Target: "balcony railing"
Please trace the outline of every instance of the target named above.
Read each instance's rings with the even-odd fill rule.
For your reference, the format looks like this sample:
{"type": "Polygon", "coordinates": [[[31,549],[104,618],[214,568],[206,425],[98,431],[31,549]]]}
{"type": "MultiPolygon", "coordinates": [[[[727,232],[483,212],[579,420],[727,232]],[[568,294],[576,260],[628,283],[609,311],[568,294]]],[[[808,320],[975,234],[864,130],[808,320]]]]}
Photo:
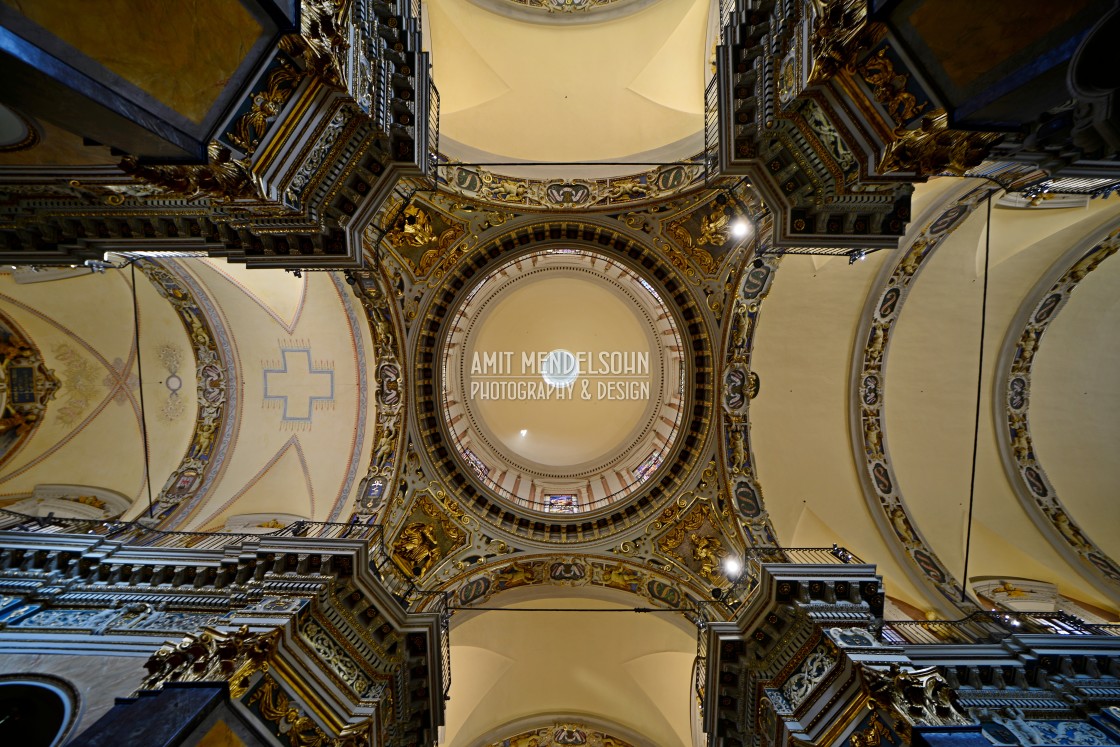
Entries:
{"type": "Polygon", "coordinates": [[[284,537],[293,537],[321,539],[347,539],[364,541],[372,558],[383,554],[381,526],[350,523],[299,521],[266,533],[179,532],[155,529],[138,522],[53,517],[35,517],[0,508],[0,530],[37,533],[95,535],[132,545],[174,548],[221,549],[248,541],[284,537]]]}
{"type": "Polygon", "coordinates": [[[718,75],[712,77],[707,86],[705,93],[704,155],[705,180],[709,181],[720,176],[719,158],[720,134],[719,129],[719,79],[718,75]]]}
{"type": "Polygon", "coordinates": [[[1067,635],[1120,635],[1120,625],[1101,625],[1088,623],[1066,613],[980,612],[960,620],[950,621],[941,620],[929,621],[891,621],[883,624],[881,639],[886,643],[896,645],[962,645],[984,643],[996,643],[1012,635],[1020,634],[1067,635]]]}

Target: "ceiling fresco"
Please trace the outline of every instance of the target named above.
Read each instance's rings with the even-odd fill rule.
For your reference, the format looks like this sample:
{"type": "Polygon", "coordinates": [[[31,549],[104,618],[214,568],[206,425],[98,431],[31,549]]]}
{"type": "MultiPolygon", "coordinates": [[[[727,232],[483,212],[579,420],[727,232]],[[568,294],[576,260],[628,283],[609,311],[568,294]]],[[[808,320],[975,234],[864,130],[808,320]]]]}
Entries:
{"type": "MultiPolygon", "coordinates": [[[[78,277],[36,282],[17,282],[16,273],[0,274],[0,311],[15,323],[41,356],[40,372],[31,376],[44,395],[38,423],[21,450],[10,450],[0,473],[0,491],[9,503],[31,494],[37,485],[59,483],[97,485],[129,497],[137,511],[148,506],[137,359],[141,354],[148,366],[144,384],[151,450],[148,459],[153,475],[166,476],[183,453],[194,424],[197,407],[193,348],[184,327],[141,272],[136,274],[141,351],[136,350],[133,321],[132,276],[127,270],[96,276],[87,272],[78,277]],[[95,475],[90,472],[92,464],[100,464],[95,475]]],[[[26,376],[20,371],[18,380],[5,384],[10,398],[25,399],[26,376]]],[[[18,356],[7,360],[6,369],[22,364],[18,356]]],[[[30,276],[34,280],[53,277],[50,271],[30,276]]]]}

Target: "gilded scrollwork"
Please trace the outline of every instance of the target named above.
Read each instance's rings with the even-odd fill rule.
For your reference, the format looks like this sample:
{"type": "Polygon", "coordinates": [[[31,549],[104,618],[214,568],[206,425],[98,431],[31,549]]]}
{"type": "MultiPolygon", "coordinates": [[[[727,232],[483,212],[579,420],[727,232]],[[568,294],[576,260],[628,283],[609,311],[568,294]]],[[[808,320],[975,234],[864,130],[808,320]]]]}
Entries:
{"type": "Polygon", "coordinates": [[[893,664],[885,671],[869,667],[862,668],[863,674],[869,696],[874,703],[898,716],[910,726],[961,726],[974,724],[958,705],[955,692],[936,667],[909,669],[893,664]]]}
{"type": "Polygon", "coordinates": [[[331,738],[310,716],[305,714],[303,708],[286,694],[275,678],[266,675],[250,695],[246,705],[257,708],[263,720],[273,725],[276,737],[292,747],[332,747],[353,744],[352,740],[347,737],[331,738]]]}
{"type": "Polygon", "coordinates": [[[668,198],[698,185],[704,177],[704,166],[700,161],[662,166],[642,173],[610,178],[569,180],[524,178],[498,174],[483,168],[450,163],[441,172],[441,181],[449,188],[467,197],[508,207],[517,206],[532,209],[585,209],[624,205],[668,198]]]}
{"type": "Polygon", "coordinates": [[[150,656],[144,666],[148,673],[140,689],[156,689],[171,681],[191,681],[230,680],[234,687],[240,687],[240,683],[255,671],[267,668],[267,663],[275,651],[280,638],[280,630],[274,630],[267,633],[250,633],[247,626],[232,633],[224,633],[209,628],[198,634],[189,634],[179,643],[165,645],[150,656]]]}
{"type": "Polygon", "coordinates": [[[243,150],[246,155],[252,155],[268,128],[278,115],[304,76],[302,72],[285,60],[281,60],[269,74],[262,89],[252,95],[249,110],[236,119],[226,136],[231,144],[243,150]]]}
{"type": "Polygon", "coordinates": [[[820,10],[814,19],[813,28],[809,43],[812,61],[808,83],[813,84],[822,83],[850,65],[853,58],[867,45],[869,40],[867,10],[866,3],[855,0],[827,0],[819,4],[820,10]]]}
{"type": "Polygon", "coordinates": [[[465,225],[432,205],[414,199],[399,210],[400,205],[389,204],[390,212],[400,212],[393,225],[386,231],[384,239],[408,267],[413,276],[420,278],[427,276],[436,266],[442,264],[452,248],[466,233],[465,225]]]}
{"type": "Polygon", "coordinates": [[[584,555],[546,555],[500,559],[481,568],[470,568],[441,588],[452,594],[456,606],[465,607],[481,605],[498,593],[515,588],[545,584],[568,587],[597,586],[622,590],[637,594],[660,608],[678,609],[687,607],[689,597],[700,592],[670,575],[659,573],[651,566],[641,565],[633,561],[584,555]]]}
{"type": "Polygon", "coordinates": [[[119,165],[122,171],[140,181],[159,188],[169,195],[190,199],[207,198],[223,201],[259,198],[259,193],[244,162],[235,159],[229,149],[217,141],[212,141],[207,149],[208,163],[200,165],[147,165],[130,155],[123,158],[119,165]]]}
{"type": "Polygon", "coordinates": [[[916,96],[908,90],[910,74],[906,71],[897,70],[888,46],[883,46],[862,62],[857,68],[864,81],[872,88],[873,95],[897,125],[903,125],[925,111],[929,104],[928,101],[919,102],[916,96]]]}
{"type": "Polygon", "coordinates": [[[960,176],[981,163],[990,149],[1002,136],[997,133],[967,132],[948,129],[946,112],[940,109],[923,117],[920,126],[914,129],[899,128],[895,130],[892,141],[888,143],[878,164],[879,173],[906,172],[924,177],[948,172],[960,176]]]}

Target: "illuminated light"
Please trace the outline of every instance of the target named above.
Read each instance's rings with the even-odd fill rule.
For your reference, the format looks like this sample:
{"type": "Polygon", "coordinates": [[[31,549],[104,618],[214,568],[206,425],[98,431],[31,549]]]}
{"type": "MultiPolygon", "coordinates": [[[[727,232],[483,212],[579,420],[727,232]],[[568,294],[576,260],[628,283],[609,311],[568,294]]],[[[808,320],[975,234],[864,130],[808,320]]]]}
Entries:
{"type": "Polygon", "coordinates": [[[736,558],[732,557],[724,558],[723,566],[726,573],[730,576],[737,576],[742,570],[742,563],[736,558]]]}
{"type": "Polygon", "coordinates": [[[521,429],[518,434],[522,437],[526,437],[528,432],[527,429],[521,429]]]}
{"type": "Polygon", "coordinates": [[[569,351],[562,349],[557,349],[548,353],[540,368],[542,377],[547,384],[556,387],[563,387],[572,385],[580,374],[580,366],[577,357],[569,351]]]}
{"type": "Polygon", "coordinates": [[[733,222],[731,229],[732,235],[736,238],[743,238],[747,236],[751,227],[747,220],[740,218],[733,222]]]}

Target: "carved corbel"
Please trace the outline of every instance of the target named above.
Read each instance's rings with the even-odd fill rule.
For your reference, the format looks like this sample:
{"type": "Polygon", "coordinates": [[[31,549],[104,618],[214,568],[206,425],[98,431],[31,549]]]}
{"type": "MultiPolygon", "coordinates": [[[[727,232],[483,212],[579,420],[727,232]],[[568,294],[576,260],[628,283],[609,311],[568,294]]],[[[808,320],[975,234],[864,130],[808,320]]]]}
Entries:
{"type": "Polygon", "coordinates": [[[863,674],[869,698],[885,710],[890,710],[911,726],[945,726],[970,725],[974,723],[958,705],[956,693],[936,667],[906,670],[893,663],[888,672],[865,666],[863,674]]]}

